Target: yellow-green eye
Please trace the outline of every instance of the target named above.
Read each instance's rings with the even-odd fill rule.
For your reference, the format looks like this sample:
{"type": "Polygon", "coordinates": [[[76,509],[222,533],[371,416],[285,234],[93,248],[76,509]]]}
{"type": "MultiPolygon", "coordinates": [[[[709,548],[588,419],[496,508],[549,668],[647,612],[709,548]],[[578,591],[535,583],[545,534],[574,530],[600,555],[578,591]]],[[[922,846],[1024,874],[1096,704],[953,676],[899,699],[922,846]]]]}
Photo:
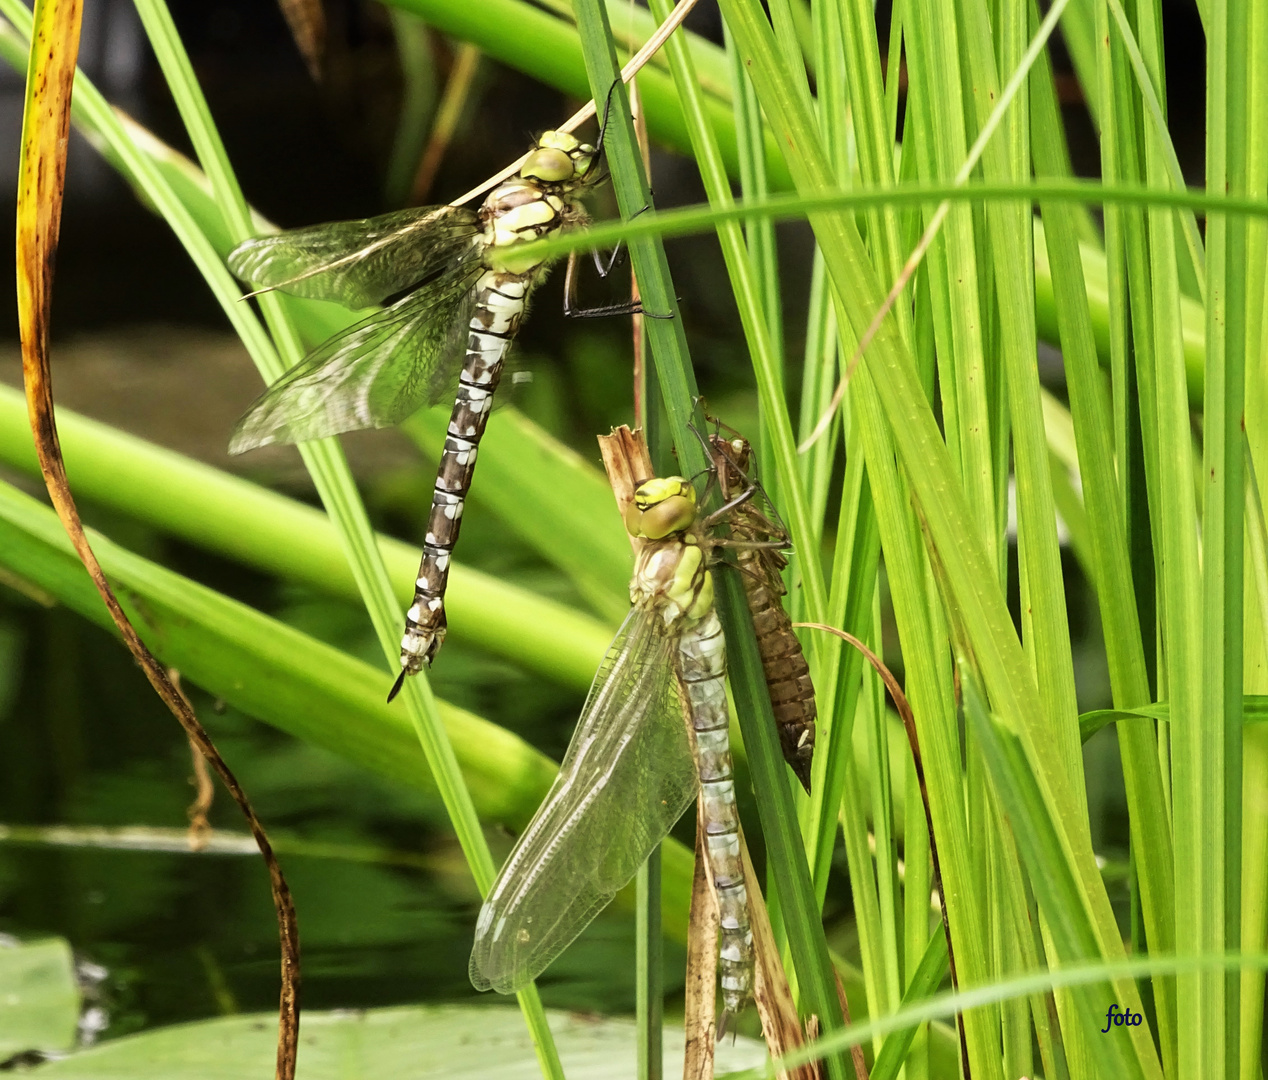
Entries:
{"type": "Polygon", "coordinates": [[[645,510],[674,496],[680,496],[690,500],[694,506],[695,494],[693,487],[682,477],[673,476],[661,478],[653,478],[640,483],[634,493],[635,502],[641,510],[645,510]]]}
{"type": "Polygon", "coordinates": [[[540,146],[531,152],[520,171],[520,175],[525,178],[535,179],[550,183],[566,181],[574,177],[576,170],[575,165],[571,157],[561,149],[540,146]]]}
{"type": "Polygon", "coordinates": [[[560,150],[571,156],[573,152],[585,146],[572,133],[550,130],[542,133],[536,143],[536,147],[560,150]]]}
{"type": "Polygon", "coordinates": [[[634,494],[634,504],[625,511],[625,525],[632,535],[653,539],[659,539],[691,527],[696,515],[696,501],[694,488],[683,477],[652,478],[639,485],[634,494]]]}
{"type": "Polygon", "coordinates": [[[674,495],[643,511],[641,517],[641,534],[650,539],[660,539],[688,528],[695,521],[696,511],[694,500],[680,495],[674,495]]]}
{"type": "Polygon", "coordinates": [[[521,176],[556,183],[583,177],[589,172],[597,152],[593,146],[582,142],[570,133],[555,131],[545,131],[538,139],[533,152],[521,171],[521,176]],[[563,166],[556,153],[566,156],[569,165],[563,166]],[[545,152],[550,152],[547,157],[538,158],[545,152]]]}

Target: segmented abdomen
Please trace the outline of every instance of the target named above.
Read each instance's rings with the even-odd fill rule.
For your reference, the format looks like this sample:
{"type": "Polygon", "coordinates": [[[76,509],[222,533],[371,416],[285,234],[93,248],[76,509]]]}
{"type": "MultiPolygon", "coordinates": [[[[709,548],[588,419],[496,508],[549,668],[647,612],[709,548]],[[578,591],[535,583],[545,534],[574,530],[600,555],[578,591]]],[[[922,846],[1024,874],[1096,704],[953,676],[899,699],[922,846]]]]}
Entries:
{"type": "MultiPolygon", "coordinates": [[[[741,551],[737,554],[746,599],[754,624],[765,676],[784,756],[808,794],[811,789],[811,774],[817,712],[814,688],[803,651],[781,599],[786,590],[771,555],[783,561],[776,551],[741,551]]],[[[737,536],[745,528],[738,522],[731,531],[737,536]]]]}
{"type": "MultiPolygon", "coordinates": [[[[783,755],[809,795],[810,791],[817,711],[814,689],[804,652],[781,601],[786,592],[781,575],[788,561],[777,549],[738,546],[736,551],[743,587],[756,634],[783,755]]],[[[746,489],[751,452],[749,444],[743,439],[726,440],[716,435],[711,438],[724,497],[729,499],[746,489]]],[[[749,500],[732,510],[727,522],[732,540],[744,545],[788,539],[782,528],[771,521],[749,500]]]]}
{"type": "Polygon", "coordinates": [[[680,674],[695,740],[697,765],[701,787],[706,853],[719,905],[720,921],[720,978],[726,1015],[737,1015],[752,992],[753,978],[752,938],[748,916],[746,886],[739,845],[739,825],[732,774],[725,686],[726,660],[724,635],[715,611],[711,609],[698,623],[681,635],[679,643],[680,674]]]}
{"type": "Polygon", "coordinates": [[[468,348],[438,470],[413,604],[406,613],[406,628],[401,644],[401,681],[430,663],[447,633],[444,598],[452,550],[458,541],[465,501],[475,468],[479,443],[485,428],[506,355],[522,318],[533,273],[519,275],[489,269],[477,280],[475,310],[469,325],[468,348]]]}

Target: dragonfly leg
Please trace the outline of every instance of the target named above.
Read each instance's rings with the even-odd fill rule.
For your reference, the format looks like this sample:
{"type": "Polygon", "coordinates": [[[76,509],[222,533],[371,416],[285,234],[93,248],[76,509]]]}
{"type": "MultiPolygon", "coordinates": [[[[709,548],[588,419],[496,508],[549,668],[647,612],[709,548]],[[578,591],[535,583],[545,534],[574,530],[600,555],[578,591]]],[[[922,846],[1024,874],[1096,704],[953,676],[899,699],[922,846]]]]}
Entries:
{"type": "Polygon", "coordinates": [[[571,318],[592,318],[640,314],[649,318],[672,319],[674,313],[660,314],[646,311],[638,300],[587,308],[582,308],[575,305],[577,276],[576,269],[576,252],[569,255],[565,273],[564,308],[565,316],[571,318]]]}
{"type": "Polygon", "coordinates": [[[722,520],[730,513],[753,498],[758,490],[756,486],[752,486],[726,502],[719,509],[708,516],[701,524],[704,529],[710,528],[722,520]]]}

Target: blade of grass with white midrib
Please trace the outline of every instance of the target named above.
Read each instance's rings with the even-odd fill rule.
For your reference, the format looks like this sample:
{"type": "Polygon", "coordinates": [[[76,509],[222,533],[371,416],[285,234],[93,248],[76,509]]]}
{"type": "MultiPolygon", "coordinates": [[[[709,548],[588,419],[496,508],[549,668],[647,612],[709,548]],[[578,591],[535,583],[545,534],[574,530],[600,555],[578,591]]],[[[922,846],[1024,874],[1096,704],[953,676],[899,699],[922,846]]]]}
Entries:
{"type": "MultiPolygon", "coordinates": [[[[1195,827],[1204,833],[1209,822],[1222,830],[1223,850],[1210,843],[1204,855],[1209,880],[1203,890],[1203,919],[1198,948],[1204,952],[1241,946],[1243,735],[1243,564],[1244,522],[1243,439],[1247,328],[1246,289],[1247,221],[1218,214],[1207,222],[1207,357],[1203,414],[1202,521],[1202,705],[1200,729],[1189,743],[1206,747],[1199,765],[1203,819],[1195,827]]],[[[1207,190],[1240,194],[1247,190],[1247,76],[1249,17],[1246,6],[1217,4],[1207,8],[1207,190]]],[[[1224,1028],[1202,1056],[1209,1070],[1232,1076],[1239,1070],[1240,979],[1232,973],[1213,972],[1202,977],[1212,1023],[1223,1017],[1224,1028]]]]}

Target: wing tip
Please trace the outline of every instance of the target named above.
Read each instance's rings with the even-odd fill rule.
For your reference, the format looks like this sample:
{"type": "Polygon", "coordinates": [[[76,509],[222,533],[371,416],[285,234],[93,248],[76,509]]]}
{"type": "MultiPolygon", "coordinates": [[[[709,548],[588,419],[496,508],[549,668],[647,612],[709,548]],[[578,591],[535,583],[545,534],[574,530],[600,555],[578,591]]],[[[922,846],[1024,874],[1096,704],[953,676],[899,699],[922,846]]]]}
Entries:
{"type": "Polygon", "coordinates": [[[242,418],[234,428],[228,444],[228,453],[234,457],[255,449],[270,445],[294,443],[286,425],[272,424],[256,419],[256,413],[252,411],[242,418]]]}

